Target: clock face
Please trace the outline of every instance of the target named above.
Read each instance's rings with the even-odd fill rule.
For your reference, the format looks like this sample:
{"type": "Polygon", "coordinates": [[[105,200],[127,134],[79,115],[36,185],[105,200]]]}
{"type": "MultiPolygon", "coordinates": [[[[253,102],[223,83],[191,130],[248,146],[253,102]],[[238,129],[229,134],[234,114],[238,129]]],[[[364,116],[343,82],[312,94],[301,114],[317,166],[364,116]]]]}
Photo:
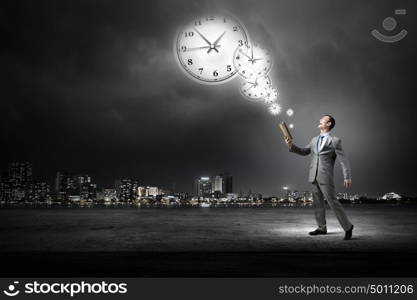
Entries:
{"type": "Polygon", "coordinates": [[[233,77],[237,71],[233,63],[233,55],[237,47],[248,46],[248,38],[245,27],[235,18],[230,16],[217,14],[218,15],[208,15],[194,20],[180,31],[177,38],[175,48],[179,63],[188,75],[202,83],[212,84],[225,82],[233,77]]]}
{"type": "Polygon", "coordinates": [[[270,104],[276,101],[278,97],[278,92],[276,88],[274,88],[271,86],[268,90],[267,88],[266,97],[265,95],[264,100],[266,104],[270,104]]]}
{"type": "Polygon", "coordinates": [[[251,100],[257,100],[259,101],[267,95],[267,91],[269,90],[271,86],[271,82],[268,76],[259,76],[252,79],[243,80],[243,81],[240,88],[242,94],[246,97],[251,100]]]}
{"type": "Polygon", "coordinates": [[[234,66],[238,71],[240,75],[246,78],[252,78],[258,76],[267,75],[271,69],[272,65],[272,57],[270,53],[267,49],[260,46],[256,44],[253,44],[246,47],[241,47],[237,48],[234,54],[234,66]]]}

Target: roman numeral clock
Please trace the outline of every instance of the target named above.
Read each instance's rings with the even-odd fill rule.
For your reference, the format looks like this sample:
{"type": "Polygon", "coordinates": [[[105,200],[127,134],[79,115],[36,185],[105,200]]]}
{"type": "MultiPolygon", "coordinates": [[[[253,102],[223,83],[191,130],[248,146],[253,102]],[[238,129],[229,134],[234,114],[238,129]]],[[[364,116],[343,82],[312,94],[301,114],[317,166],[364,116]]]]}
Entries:
{"type": "Polygon", "coordinates": [[[196,80],[201,83],[212,84],[220,84],[232,79],[237,72],[233,62],[233,57],[235,52],[238,47],[248,46],[248,35],[246,30],[242,24],[235,18],[229,15],[218,14],[214,15],[208,15],[194,20],[179,31],[175,45],[175,50],[179,63],[188,76],[196,80]]]}

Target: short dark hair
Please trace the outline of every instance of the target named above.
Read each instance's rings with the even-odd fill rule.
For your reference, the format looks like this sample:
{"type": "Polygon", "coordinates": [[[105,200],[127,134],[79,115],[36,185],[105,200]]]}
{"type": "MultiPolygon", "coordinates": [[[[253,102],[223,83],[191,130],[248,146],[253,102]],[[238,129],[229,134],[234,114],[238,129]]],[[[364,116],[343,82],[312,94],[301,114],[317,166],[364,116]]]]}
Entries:
{"type": "Polygon", "coordinates": [[[332,123],[329,129],[332,130],[334,128],[335,124],[335,120],[331,115],[325,114],[324,116],[323,114],[323,118],[325,116],[329,117],[330,120],[328,120],[332,123]]]}

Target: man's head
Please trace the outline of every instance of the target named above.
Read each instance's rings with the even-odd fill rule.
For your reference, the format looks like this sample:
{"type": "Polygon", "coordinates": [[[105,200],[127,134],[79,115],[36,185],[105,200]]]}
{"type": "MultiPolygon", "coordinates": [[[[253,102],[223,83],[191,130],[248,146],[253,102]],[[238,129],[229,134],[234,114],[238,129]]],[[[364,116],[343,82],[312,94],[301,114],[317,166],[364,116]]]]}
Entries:
{"type": "Polygon", "coordinates": [[[325,131],[329,131],[333,129],[335,125],[335,119],[330,115],[323,115],[320,120],[319,129],[325,131]]]}

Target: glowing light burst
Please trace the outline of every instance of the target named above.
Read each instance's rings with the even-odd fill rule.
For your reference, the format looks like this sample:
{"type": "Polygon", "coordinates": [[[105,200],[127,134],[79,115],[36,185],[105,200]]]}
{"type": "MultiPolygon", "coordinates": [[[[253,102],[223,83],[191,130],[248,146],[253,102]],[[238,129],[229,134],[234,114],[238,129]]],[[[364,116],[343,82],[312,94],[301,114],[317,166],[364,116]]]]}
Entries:
{"type": "Polygon", "coordinates": [[[286,112],[286,113],[288,116],[292,116],[294,113],[293,109],[288,109],[286,112]]]}
{"type": "Polygon", "coordinates": [[[276,103],[274,103],[269,106],[268,111],[273,115],[278,115],[281,111],[281,106],[278,104],[276,103]]]}
{"type": "Polygon", "coordinates": [[[294,124],[290,123],[292,124],[289,124],[289,128],[292,128],[290,129],[294,128],[294,124]]]}

